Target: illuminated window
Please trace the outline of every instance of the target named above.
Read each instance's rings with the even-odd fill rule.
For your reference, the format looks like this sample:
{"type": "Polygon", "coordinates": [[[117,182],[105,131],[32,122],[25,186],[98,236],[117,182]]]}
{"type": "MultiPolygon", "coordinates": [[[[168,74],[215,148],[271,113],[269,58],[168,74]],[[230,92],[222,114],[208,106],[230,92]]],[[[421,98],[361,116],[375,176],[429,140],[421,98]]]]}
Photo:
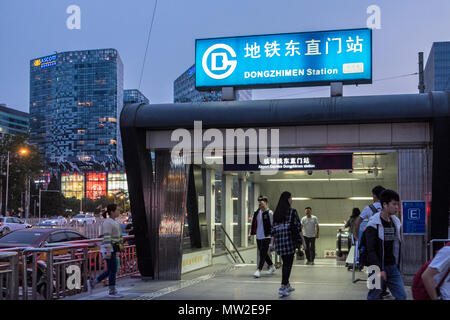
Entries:
{"type": "Polygon", "coordinates": [[[117,121],[117,119],[115,118],[109,117],[108,120],[109,122],[113,122],[116,123],[117,121]]]}
{"type": "Polygon", "coordinates": [[[115,194],[117,194],[121,192],[126,193],[128,193],[128,189],[127,180],[126,174],[122,173],[109,173],[108,176],[108,193],[115,194]]]}
{"type": "Polygon", "coordinates": [[[85,132],[85,130],[81,129],[79,131],[78,129],[78,134],[84,134],[85,132]]]}
{"type": "Polygon", "coordinates": [[[86,175],[86,198],[97,199],[101,197],[102,196],[106,196],[106,186],[107,188],[106,173],[104,172],[99,173],[93,172],[88,172],[86,175]]]}
{"type": "Polygon", "coordinates": [[[85,196],[84,195],[84,176],[81,174],[73,174],[63,173],[61,177],[61,191],[66,198],[69,198],[74,197],[78,199],[80,199],[85,196]]]}
{"type": "Polygon", "coordinates": [[[106,122],[106,118],[99,118],[99,122],[106,122]]]}
{"type": "Polygon", "coordinates": [[[110,144],[115,144],[116,146],[117,142],[115,139],[111,139],[110,142],[110,144]]]}
{"type": "Polygon", "coordinates": [[[84,145],[85,143],[85,141],[83,140],[78,140],[77,143],[79,145],[84,145]]]}

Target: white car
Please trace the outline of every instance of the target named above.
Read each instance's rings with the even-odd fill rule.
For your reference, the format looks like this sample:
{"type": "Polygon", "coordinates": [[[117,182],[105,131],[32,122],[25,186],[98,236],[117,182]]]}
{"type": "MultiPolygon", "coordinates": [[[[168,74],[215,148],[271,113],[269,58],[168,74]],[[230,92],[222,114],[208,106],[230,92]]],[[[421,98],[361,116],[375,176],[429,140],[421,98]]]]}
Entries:
{"type": "Polygon", "coordinates": [[[19,219],[15,217],[0,217],[0,232],[1,234],[5,234],[13,231],[18,230],[24,229],[33,227],[32,226],[32,225],[24,223],[24,222],[19,219]]]}
{"type": "Polygon", "coordinates": [[[94,216],[90,214],[78,214],[71,219],[70,222],[73,225],[83,225],[94,224],[95,222],[96,221],[94,216]]]}
{"type": "Polygon", "coordinates": [[[63,217],[62,216],[58,216],[57,218],[45,220],[38,224],[38,226],[63,226],[67,224],[67,220],[63,217]]]}

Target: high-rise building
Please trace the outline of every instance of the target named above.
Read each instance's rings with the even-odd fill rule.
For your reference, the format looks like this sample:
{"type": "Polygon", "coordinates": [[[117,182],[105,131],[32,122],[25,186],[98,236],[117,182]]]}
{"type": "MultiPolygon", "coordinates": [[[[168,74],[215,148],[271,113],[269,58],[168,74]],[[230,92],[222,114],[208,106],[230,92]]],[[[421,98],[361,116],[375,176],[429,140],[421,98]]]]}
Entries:
{"type": "MultiPolygon", "coordinates": [[[[213,90],[209,91],[199,91],[195,89],[195,75],[196,69],[195,64],[189,68],[174,81],[174,103],[195,102],[220,101],[222,100],[222,92],[213,90]]],[[[236,100],[242,101],[245,100],[252,100],[252,90],[236,90],[236,100]]]]}
{"type": "Polygon", "coordinates": [[[29,131],[29,114],[24,112],[19,111],[5,106],[7,104],[0,104],[0,138],[7,134],[15,135],[16,134],[27,134],[29,131]]]}
{"type": "Polygon", "coordinates": [[[450,90],[450,42],[434,42],[430,51],[424,72],[425,92],[450,90]]]}
{"type": "Polygon", "coordinates": [[[123,107],[123,64],[116,49],[97,49],[91,50],[63,52],[40,58],[30,60],[30,120],[31,142],[36,144],[42,154],[45,166],[62,170],[69,170],[74,166],[94,170],[121,170],[123,159],[119,124],[118,118],[123,107]]]}
{"type": "Polygon", "coordinates": [[[125,90],[124,91],[124,105],[127,103],[140,103],[149,104],[149,99],[138,90],[136,89],[127,89],[125,90]]]}

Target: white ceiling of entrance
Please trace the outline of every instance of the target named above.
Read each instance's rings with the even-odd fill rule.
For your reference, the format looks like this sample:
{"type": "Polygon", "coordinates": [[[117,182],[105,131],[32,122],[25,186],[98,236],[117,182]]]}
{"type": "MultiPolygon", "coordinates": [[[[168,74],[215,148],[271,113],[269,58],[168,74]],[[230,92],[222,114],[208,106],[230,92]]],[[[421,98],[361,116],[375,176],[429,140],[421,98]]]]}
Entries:
{"type": "Polygon", "coordinates": [[[250,175],[249,180],[260,184],[262,193],[268,196],[272,207],[276,206],[280,194],[284,191],[289,191],[293,198],[299,198],[299,200],[294,200],[293,207],[298,209],[303,215],[303,208],[310,205],[314,212],[322,216],[321,223],[340,223],[349,217],[353,208],[357,206],[361,210],[372,202],[371,191],[373,187],[377,185],[396,190],[398,172],[397,153],[388,153],[368,154],[354,154],[354,172],[349,172],[348,170],[330,171],[329,175],[327,171],[314,171],[311,176],[305,171],[291,172],[281,172],[274,176],[263,176],[256,174],[250,175]],[[378,169],[378,175],[374,176],[374,162],[378,169]],[[352,200],[356,197],[362,200],[352,200]],[[308,179],[303,181],[300,179],[308,179]]]}

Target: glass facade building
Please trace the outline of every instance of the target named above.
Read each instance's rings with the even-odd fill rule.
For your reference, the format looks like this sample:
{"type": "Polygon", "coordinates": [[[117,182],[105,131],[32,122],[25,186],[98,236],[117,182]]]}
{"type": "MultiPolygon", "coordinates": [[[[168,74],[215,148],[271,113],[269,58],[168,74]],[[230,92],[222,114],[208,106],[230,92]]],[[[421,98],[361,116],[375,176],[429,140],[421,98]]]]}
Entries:
{"type": "Polygon", "coordinates": [[[429,55],[424,72],[425,84],[425,92],[450,90],[450,42],[434,42],[430,51],[429,55]]]}
{"type": "Polygon", "coordinates": [[[4,104],[0,104],[0,138],[7,134],[13,134],[11,135],[20,134],[27,134],[29,131],[29,114],[24,112],[19,111],[8,107],[4,104]]]}
{"type": "MultiPolygon", "coordinates": [[[[195,89],[195,75],[196,69],[195,64],[189,68],[174,81],[174,103],[197,102],[218,101],[222,100],[222,91],[199,91],[195,89]]],[[[236,90],[236,100],[242,101],[247,100],[252,100],[252,90],[236,90]]]]}
{"type": "Polygon", "coordinates": [[[142,94],[139,90],[135,89],[128,89],[124,90],[124,105],[127,103],[140,103],[149,104],[149,100],[147,99],[145,95],[142,94]]]}
{"type": "Polygon", "coordinates": [[[63,52],[48,56],[34,59],[30,61],[30,118],[31,142],[38,146],[47,167],[65,171],[79,168],[99,170],[121,170],[123,159],[119,124],[118,118],[123,107],[123,65],[117,50],[113,49],[90,50],[63,52]]]}

